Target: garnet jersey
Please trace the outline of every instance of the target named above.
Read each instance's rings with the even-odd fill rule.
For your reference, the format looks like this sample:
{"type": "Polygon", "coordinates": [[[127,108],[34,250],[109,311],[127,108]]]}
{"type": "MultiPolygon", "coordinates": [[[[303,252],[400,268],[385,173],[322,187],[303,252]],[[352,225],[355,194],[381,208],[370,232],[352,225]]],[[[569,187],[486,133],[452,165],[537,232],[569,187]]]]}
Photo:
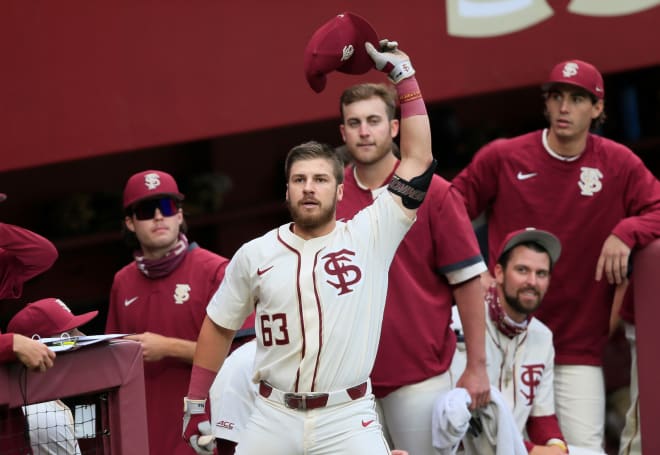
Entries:
{"type": "MultiPolygon", "coordinates": [[[[222,279],[228,260],[199,247],[191,247],[181,263],[169,276],[151,280],[138,270],[134,261],[116,273],[111,292],[109,310],[106,328],[106,333],[142,333],[147,331],[170,337],[196,341],[205,315],[205,308],[222,279]]],[[[144,362],[145,389],[150,453],[189,453],[190,448],[181,437],[181,403],[187,392],[192,364],[170,357],[154,362],[144,362]]]]}
{"type": "MultiPolygon", "coordinates": [[[[376,397],[382,397],[392,390],[405,385],[416,383],[445,372],[448,368],[455,350],[456,338],[450,327],[451,308],[453,299],[451,285],[459,284],[477,276],[486,269],[460,194],[451,188],[449,182],[438,176],[434,176],[424,201],[416,213],[416,221],[402,242],[392,263],[389,274],[389,285],[379,348],[371,378],[376,397]]],[[[337,219],[349,220],[359,211],[373,203],[374,197],[372,191],[362,187],[356,179],[353,167],[349,165],[345,170],[343,199],[337,205],[337,219]]],[[[386,188],[385,184],[373,193],[379,193],[386,188]]]]}
{"type": "Polygon", "coordinates": [[[325,392],[345,389],[362,383],[369,377],[376,354],[386,296],[388,270],[398,245],[412,223],[387,191],[373,204],[350,221],[337,223],[332,233],[305,241],[293,233],[289,223],[241,246],[227,269],[226,277],[208,307],[208,315],[216,324],[231,329],[238,329],[249,314],[256,309],[257,349],[253,381],[264,380],[276,388],[288,392],[325,392]]]}
{"type": "Polygon", "coordinates": [[[535,316],[553,331],[557,364],[600,365],[602,352],[608,337],[609,318],[614,290],[604,277],[599,283],[594,279],[597,262],[603,243],[610,234],[614,234],[632,248],[644,246],[660,235],[660,183],[635,155],[624,146],[605,138],[590,134],[584,151],[575,161],[562,160],[550,154],[543,144],[543,130],[510,139],[499,139],[485,146],[476,154],[471,163],[452,182],[464,195],[469,216],[473,219],[486,210],[488,222],[489,266],[494,266],[496,250],[508,232],[530,226],[552,232],[561,240],[562,256],[552,273],[555,286],[551,286],[535,316]]]}

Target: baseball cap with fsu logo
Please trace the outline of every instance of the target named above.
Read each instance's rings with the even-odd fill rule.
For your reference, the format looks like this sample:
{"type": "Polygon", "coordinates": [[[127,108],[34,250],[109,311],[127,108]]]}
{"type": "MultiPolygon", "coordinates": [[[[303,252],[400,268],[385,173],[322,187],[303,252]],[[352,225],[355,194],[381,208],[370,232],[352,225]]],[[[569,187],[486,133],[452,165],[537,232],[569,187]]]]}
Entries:
{"type": "Polygon", "coordinates": [[[542,85],[542,89],[546,91],[556,84],[567,84],[577,86],[586,90],[598,99],[604,99],[604,85],[602,75],[592,64],[576,59],[562,62],[556,65],[552,70],[546,82],[542,85]]]}
{"type": "Polygon", "coordinates": [[[63,333],[79,327],[87,323],[97,315],[99,311],[93,311],[78,315],[74,315],[65,303],[59,299],[53,298],[46,298],[31,303],[17,313],[10,321],[7,327],[8,333],[16,333],[30,337],[34,335],[38,335],[43,338],[63,333]]]}
{"type": "Polygon", "coordinates": [[[374,67],[374,63],[368,55],[364,46],[367,41],[378,47],[378,37],[374,29],[364,18],[349,12],[339,14],[316,30],[307,45],[304,54],[304,67],[307,80],[311,88],[317,93],[322,91],[326,84],[326,74],[335,71],[350,74],[364,74],[374,67]]]}
{"type": "Polygon", "coordinates": [[[184,195],[180,193],[175,179],[169,174],[165,172],[156,170],[147,170],[135,174],[129,178],[126,184],[123,195],[123,206],[125,210],[138,201],[161,196],[170,196],[180,201],[184,200],[184,195]]]}

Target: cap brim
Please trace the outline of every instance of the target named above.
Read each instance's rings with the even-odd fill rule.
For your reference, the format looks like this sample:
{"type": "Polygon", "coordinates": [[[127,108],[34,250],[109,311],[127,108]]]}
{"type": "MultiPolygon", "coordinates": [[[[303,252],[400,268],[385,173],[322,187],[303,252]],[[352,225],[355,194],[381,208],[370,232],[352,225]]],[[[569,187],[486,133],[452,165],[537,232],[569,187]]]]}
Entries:
{"type": "Polygon", "coordinates": [[[61,328],[61,331],[67,331],[82,326],[86,324],[98,315],[98,311],[95,310],[90,312],[75,316],[71,320],[65,327],[61,328]]]}
{"type": "Polygon", "coordinates": [[[307,81],[311,88],[317,93],[319,93],[324,90],[327,80],[326,76],[323,74],[311,73],[307,73],[306,76],[307,81]]]}

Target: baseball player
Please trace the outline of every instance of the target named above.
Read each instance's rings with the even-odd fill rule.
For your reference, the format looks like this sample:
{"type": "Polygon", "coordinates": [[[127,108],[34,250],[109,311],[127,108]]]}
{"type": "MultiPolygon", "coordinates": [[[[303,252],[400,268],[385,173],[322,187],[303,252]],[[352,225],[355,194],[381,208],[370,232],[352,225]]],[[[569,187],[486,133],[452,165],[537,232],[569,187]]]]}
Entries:
{"type": "Polygon", "coordinates": [[[222,279],[228,260],[189,242],[185,234],[185,224],[182,208],[183,195],[179,190],[176,182],[170,174],[156,170],[148,170],[131,175],[125,186],[123,198],[125,234],[139,246],[134,255],[135,261],[121,269],[115,276],[111,291],[106,329],[106,333],[127,333],[136,334],[127,338],[140,342],[143,350],[146,400],[150,454],[191,453],[189,447],[177,436],[180,429],[180,404],[174,403],[185,396],[197,337],[204,317],[205,307],[222,279]]]}
{"type": "Polygon", "coordinates": [[[463,194],[469,215],[473,220],[486,210],[488,227],[489,263],[492,267],[497,258],[496,249],[508,232],[530,225],[552,232],[561,240],[565,254],[553,272],[554,280],[562,285],[551,287],[536,316],[553,331],[556,355],[555,392],[558,420],[568,443],[599,450],[603,449],[605,396],[601,359],[607,338],[614,285],[625,279],[631,249],[644,246],[660,235],[660,184],[638,157],[623,145],[590,133],[589,129],[604,121],[604,88],[601,74],[593,65],[579,60],[569,60],[557,64],[542,87],[549,128],[510,139],[499,139],[483,147],[468,166],[452,182],[463,194]]]}
{"type": "MultiPolygon", "coordinates": [[[[45,402],[28,405],[23,408],[28,420],[30,441],[34,455],[46,455],[57,454],[80,455],[81,453],[75,434],[73,416],[68,406],[59,399],[45,402]]],[[[30,337],[37,336],[44,338],[61,337],[74,337],[84,335],[78,328],[87,323],[97,315],[99,311],[93,311],[78,315],[74,315],[65,303],[59,299],[53,298],[45,298],[29,304],[16,314],[10,321],[8,325],[8,330],[30,337]]]]}
{"type": "Polygon", "coordinates": [[[232,259],[224,281],[208,306],[207,315],[198,339],[188,394],[184,402],[184,439],[199,443],[197,424],[204,419],[206,397],[210,386],[227,353],[234,331],[240,327],[245,317],[256,308],[257,345],[253,379],[259,386],[259,394],[249,421],[242,432],[236,453],[240,455],[268,453],[274,455],[341,453],[389,454],[376,411],[368,377],[375,359],[387,289],[387,271],[400,241],[413,223],[417,209],[422,202],[434,171],[428,118],[409,57],[394,46],[386,44],[382,53],[367,42],[365,48],[377,67],[387,73],[396,86],[402,105],[401,163],[388,188],[373,204],[347,222],[335,221],[336,204],[343,196],[343,165],[330,147],[312,141],[295,147],[288,154],[285,165],[287,184],[286,199],[293,221],[243,245],[232,259]]]}
{"type": "MultiPolygon", "coordinates": [[[[466,324],[465,330],[468,350],[468,366],[457,384],[470,392],[473,408],[487,404],[490,387],[485,366],[483,292],[479,277],[486,269],[460,194],[445,180],[434,174],[424,203],[417,212],[416,221],[404,239],[390,267],[387,299],[379,348],[371,378],[373,389],[382,417],[382,423],[393,445],[417,455],[434,455],[431,434],[431,416],[434,398],[441,392],[456,385],[448,370],[456,345],[456,337],[450,326],[451,310],[454,298],[466,324]]],[[[359,84],[345,90],[341,97],[341,134],[352,163],[346,167],[344,177],[344,196],[337,206],[338,219],[350,219],[386,190],[387,183],[400,164],[393,152],[393,139],[398,133],[399,121],[395,118],[396,94],[383,84],[359,84]]]]}

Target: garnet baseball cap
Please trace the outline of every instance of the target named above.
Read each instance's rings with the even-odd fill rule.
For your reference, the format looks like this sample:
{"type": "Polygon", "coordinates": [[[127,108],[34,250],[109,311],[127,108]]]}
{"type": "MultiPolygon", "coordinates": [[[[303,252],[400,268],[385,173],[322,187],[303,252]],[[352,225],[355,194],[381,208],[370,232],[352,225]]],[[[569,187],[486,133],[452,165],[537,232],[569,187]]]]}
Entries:
{"type": "Polygon", "coordinates": [[[123,195],[123,207],[126,209],[138,201],[143,199],[152,198],[156,196],[171,196],[179,200],[183,200],[184,196],[179,190],[176,182],[172,176],[166,172],[155,170],[147,170],[133,175],[129,179],[126,184],[123,195]]]}
{"type": "Polygon", "coordinates": [[[7,327],[7,332],[20,334],[30,337],[35,334],[43,338],[61,334],[85,324],[95,317],[99,311],[93,311],[79,315],[74,315],[64,302],[55,298],[46,298],[29,304],[15,315],[10,321],[7,327]]]}
{"type": "Polygon", "coordinates": [[[307,80],[311,88],[318,93],[324,89],[326,84],[326,75],[334,70],[349,74],[364,74],[374,67],[374,63],[367,53],[364,44],[368,41],[378,48],[378,36],[374,29],[364,18],[349,12],[339,14],[316,30],[307,44],[304,54],[304,69],[307,80]]]}
{"type": "Polygon", "coordinates": [[[557,64],[552,70],[546,82],[542,86],[542,90],[547,91],[552,85],[562,83],[577,86],[586,90],[598,99],[604,99],[604,85],[602,75],[592,64],[579,60],[569,60],[557,64]]]}
{"type": "Polygon", "coordinates": [[[536,229],[532,227],[527,228],[511,232],[505,238],[497,256],[499,260],[504,253],[523,243],[530,242],[537,243],[547,251],[550,257],[552,266],[556,263],[560,256],[561,250],[561,244],[558,238],[554,235],[547,231],[536,229]]]}

